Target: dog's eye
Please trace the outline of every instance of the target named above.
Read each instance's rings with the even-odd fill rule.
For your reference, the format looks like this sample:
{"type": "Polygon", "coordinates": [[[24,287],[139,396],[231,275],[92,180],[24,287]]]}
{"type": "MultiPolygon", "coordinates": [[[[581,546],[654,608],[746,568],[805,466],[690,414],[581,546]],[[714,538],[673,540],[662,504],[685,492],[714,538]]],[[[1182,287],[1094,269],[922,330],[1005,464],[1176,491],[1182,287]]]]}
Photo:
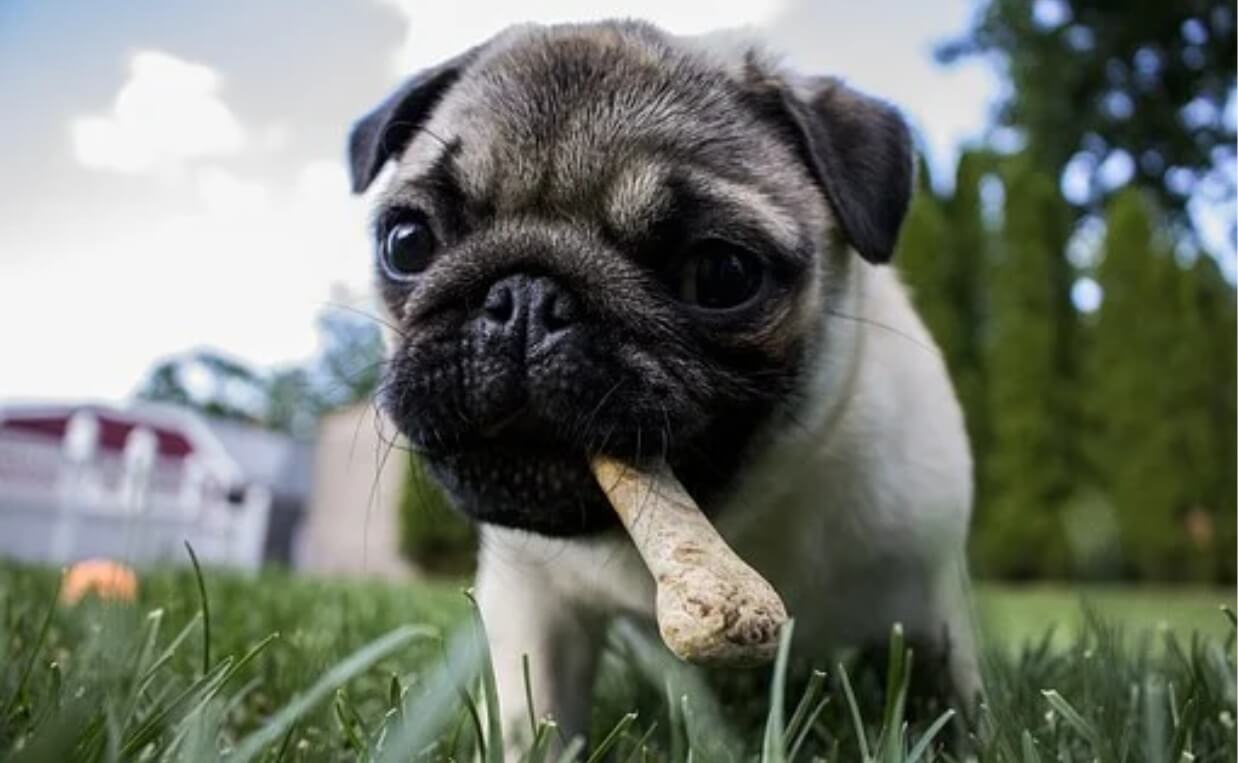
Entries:
{"type": "Polygon", "coordinates": [[[384,270],[388,276],[397,281],[407,281],[423,271],[429,266],[436,247],[436,242],[432,231],[424,219],[408,218],[399,221],[390,226],[382,243],[381,252],[381,259],[384,270]]]}
{"type": "Polygon", "coordinates": [[[694,245],[684,260],[678,275],[677,296],[683,302],[709,310],[725,310],[741,306],[757,295],[764,281],[764,269],[759,259],[751,253],[728,242],[708,241],[694,245]]]}

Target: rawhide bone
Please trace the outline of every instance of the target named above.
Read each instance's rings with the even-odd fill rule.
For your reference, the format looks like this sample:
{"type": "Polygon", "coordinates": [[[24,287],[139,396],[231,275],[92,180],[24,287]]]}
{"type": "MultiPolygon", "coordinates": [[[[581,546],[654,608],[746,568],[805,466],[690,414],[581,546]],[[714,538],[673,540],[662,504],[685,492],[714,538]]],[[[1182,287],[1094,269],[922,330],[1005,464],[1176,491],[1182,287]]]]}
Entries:
{"type": "Polygon", "coordinates": [[[680,659],[699,664],[756,665],[771,661],[776,654],[781,626],[788,620],[785,606],[775,589],[729,547],[665,464],[643,470],[605,456],[595,456],[590,463],[596,478],[623,523],[656,583],[656,616],[662,640],[680,659]]]}

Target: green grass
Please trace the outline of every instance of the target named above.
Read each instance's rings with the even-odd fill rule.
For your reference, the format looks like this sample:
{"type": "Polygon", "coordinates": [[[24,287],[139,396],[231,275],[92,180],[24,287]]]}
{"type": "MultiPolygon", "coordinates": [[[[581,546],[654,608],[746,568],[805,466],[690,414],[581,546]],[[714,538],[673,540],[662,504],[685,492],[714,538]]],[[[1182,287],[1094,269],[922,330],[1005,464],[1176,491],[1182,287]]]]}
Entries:
{"type": "MultiPolygon", "coordinates": [[[[210,606],[208,630],[199,585],[191,569],[144,574],[138,603],[130,607],[89,600],[74,608],[55,606],[57,574],[49,570],[0,564],[0,760],[500,761],[501,734],[488,723],[495,717],[480,624],[457,583],[404,586],[306,579],[272,571],[251,577],[208,570],[202,583],[210,606]]],[[[894,633],[886,664],[806,665],[784,649],[775,670],[705,673],[675,663],[648,633],[630,625],[612,628],[597,687],[592,745],[586,750],[564,744],[550,724],[541,720],[529,763],[558,760],[601,761],[892,761],[975,759],[982,761],[1232,761],[1236,756],[1234,626],[1217,607],[1232,602],[1233,591],[1088,589],[1091,616],[1082,615],[1078,593],[1065,588],[981,588],[977,605],[992,646],[987,653],[989,699],[972,734],[929,695],[907,690],[914,660],[894,633]]]]}
{"type": "Polygon", "coordinates": [[[1049,623],[1055,625],[1054,646],[1065,649],[1085,628],[1085,606],[1105,620],[1136,632],[1169,628],[1185,639],[1196,632],[1221,641],[1229,634],[1229,622],[1217,615],[1218,604],[1234,605],[1235,589],[1196,587],[1090,585],[1082,588],[1058,585],[1000,586],[990,584],[979,586],[977,607],[981,626],[987,638],[1015,648],[1028,639],[1041,637],[1049,623]]]}

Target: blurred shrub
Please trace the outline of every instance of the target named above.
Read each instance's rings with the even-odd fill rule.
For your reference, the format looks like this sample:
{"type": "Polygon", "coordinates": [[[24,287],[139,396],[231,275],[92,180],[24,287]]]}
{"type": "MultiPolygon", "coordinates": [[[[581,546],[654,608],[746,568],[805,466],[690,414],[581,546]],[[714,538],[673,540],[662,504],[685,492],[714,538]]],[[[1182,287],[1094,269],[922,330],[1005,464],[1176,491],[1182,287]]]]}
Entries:
{"type": "Polygon", "coordinates": [[[452,507],[442,490],[426,472],[424,467],[416,456],[409,454],[410,462],[400,502],[400,548],[403,555],[420,569],[428,573],[450,575],[469,574],[474,570],[478,540],[475,525],[452,507]]]}

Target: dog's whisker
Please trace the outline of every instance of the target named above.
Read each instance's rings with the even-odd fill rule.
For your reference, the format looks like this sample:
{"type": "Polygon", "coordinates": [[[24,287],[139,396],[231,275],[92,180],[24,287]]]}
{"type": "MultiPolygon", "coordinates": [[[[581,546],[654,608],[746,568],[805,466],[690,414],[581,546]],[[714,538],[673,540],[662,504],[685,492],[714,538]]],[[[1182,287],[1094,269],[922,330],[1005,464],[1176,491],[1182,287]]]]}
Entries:
{"type": "Polygon", "coordinates": [[[940,351],[937,347],[925,343],[913,336],[894,326],[861,316],[851,315],[827,309],[828,314],[837,318],[853,321],[877,328],[903,339],[933,355],[940,356],[940,351]]]}
{"type": "Polygon", "coordinates": [[[329,309],[347,312],[367,319],[374,323],[384,326],[401,338],[405,338],[405,333],[401,328],[386,320],[369,312],[353,306],[336,302],[323,302],[323,306],[329,309]]]}

